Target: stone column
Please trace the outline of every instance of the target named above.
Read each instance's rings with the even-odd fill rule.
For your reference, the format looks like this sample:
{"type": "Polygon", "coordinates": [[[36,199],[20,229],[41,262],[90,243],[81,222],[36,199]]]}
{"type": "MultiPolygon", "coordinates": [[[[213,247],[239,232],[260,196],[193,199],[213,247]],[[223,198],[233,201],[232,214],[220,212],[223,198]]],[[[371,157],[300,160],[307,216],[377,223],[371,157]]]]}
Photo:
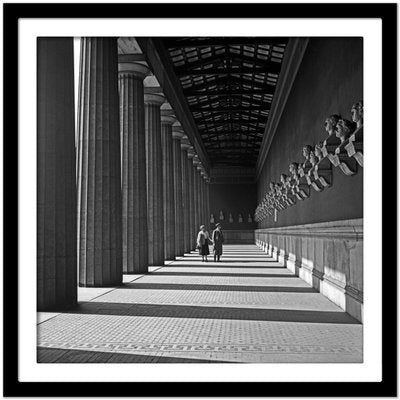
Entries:
{"type": "Polygon", "coordinates": [[[120,144],[117,39],[109,37],[107,38],[82,38],[81,45],[80,80],[78,121],[79,139],[78,180],[78,240],[79,286],[114,286],[122,283],[122,211],[121,188],[121,165],[120,144]]]}
{"type": "Polygon", "coordinates": [[[206,216],[208,223],[210,226],[211,229],[210,218],[210,201],[209,197],[210,181],[208,177],[207,177],[205,185],[206,203],[206,216]]]}
{"type": "Polygon", "coordinates": [[[74,77],[73,38],[63,38],[38,38],[37,43],[37,232],[37,311],[60,309],[75,305],[77,300],[76,203],[76,188],[74,100],[74,77]]]}
{"type": "Polygon", "coordinates": [[[194,153],[193,148],[191,145],[188,150],[188,158],[187,163],[188,161],[189,191],[189,218],[190,240],[190,245],[189,243],[190,250],[194,250],[196,246],[196,227],[195,222],[194,189],[194,176],[193,161],[194,153]]]}
{"type": "Polygon", "coordinates": [[[177,119],[168,112],[161,110],[161,131],[163,158],[163,177],[164,203],[164,246],[165,258],[168,260],[175,260],[175,204],[174,181],[173,153],[172,125],[177,119]]]}
{"type": "Polygon", "coordinates": [[[204,201],[203,182],[203,178],[201,174],[202,166],[201,164],[198,165],[199,185],[199,209],[200,221],[200,225],[205,225],[207,229],[207,225],[206,222],[204,219],[204,201]]]}
{"type": "Polygon", "coordinates": [[[176,125],[178,126],[173,126],[173,153],[174,175],[174,186],[175,208],[175,256],[182,256],[184,253],[184,234],[182,224],[183,226],[183,211],[182,188],[182,175],[181,152],[181,145],[180,140],[184,135],[180,125],[176,125]]]}
{"type": "Polygon", "coordinates": [[[190,192],[189,183],[188,156],[188,150],[190,146],[190,143],[186,135],[181,140],[181,153],[182,175],[182,197],[183,219],[183,229],[184,235],[183,240],[185,253],[190,252],[190,209],[189,190],[190,192]]]}
{"type": "Polygon", "coordinates": [[[161,121],[160,106],[166,100],[162,94],[144,94],[145,110],[146,155],[147,177],[148,222],[148,229],[149,265],[164,265],[164,230],[163,195],[163,166],[161,142],[161,121]]]}
{"type": "MultiPolygon", "coordinates": [[[[148,273],[148,268],[147,208],[146,177],[145,129],[144,124],[144,98],[143,81],[149,70],[144,64],[131,62],[119,62],[120,125],[122,149],[122,232],[123,254],[123,274],[129,274],[148,273]]],[[[130,60],[126,54],[119,58],[125,61],[130,60]]]]}
{"type": "Polygon", "coordinates": [[[194,179],[194,199],[195,217],[196,235],[197,235],[201,223],[200,218],[200,208],[199,189],[199,181],[200,177],[198,173],[198,169],[197,168],[199,164],[198,156],[194,155],[193,161],[194,179]]]}

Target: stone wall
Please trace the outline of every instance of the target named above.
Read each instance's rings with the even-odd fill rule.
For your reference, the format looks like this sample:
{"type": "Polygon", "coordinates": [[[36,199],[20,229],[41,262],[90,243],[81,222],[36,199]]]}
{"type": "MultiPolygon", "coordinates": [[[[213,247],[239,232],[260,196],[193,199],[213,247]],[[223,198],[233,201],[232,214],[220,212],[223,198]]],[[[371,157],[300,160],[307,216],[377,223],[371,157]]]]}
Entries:
{"type": "Polygon", "coordinates": [[[228,244],[254,244],[255,240],[255,235],[254,230],[223,230],[223,231],[225,242],[223,243],[228,244]]]}
{"type": "Polygon", "coordinates": [[[363,318],[363,218],[355,219],[266,229],[259,229],[255,231],[255,238],[256,244],[275,259],[282,263],[289,269],[355,318],[362,322],[363,318]]]}
{"type": "MultiPolygon", "coordinates": [[[[324,128],[325,118],[332,114],[341,114],[344,118],[351,119],[350,112],[353,103],[363,98],[363,43],[361,38],[311,38],[308,44],[272,142],[258,180],[258,203],[268,190],[270,181],[279,182],[281,173],[287,173],[290,162],[303,162],[302,147],[307,144],[314,145],[327,137],[324,128]]],[[[333,168],[332,186],[319,192],[312,191],[310,198],[299,202],[294,206],[278,212],[276,222],[272,216],[265,219],[259,224],[260,229],[350,219],[363,217],[363,170],[360,166],[355,176],[346,176],[337,168],[333,168]]]]}

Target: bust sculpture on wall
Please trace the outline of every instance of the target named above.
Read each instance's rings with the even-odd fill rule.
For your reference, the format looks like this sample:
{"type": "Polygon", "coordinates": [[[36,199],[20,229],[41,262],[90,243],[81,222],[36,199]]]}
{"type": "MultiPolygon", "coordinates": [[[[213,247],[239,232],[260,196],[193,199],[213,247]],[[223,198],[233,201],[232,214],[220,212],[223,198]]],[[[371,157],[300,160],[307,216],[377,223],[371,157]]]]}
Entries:
{"type": "Polygon", "coordinates": [[[243,223],[243,218],[241,213],[239,213],[238,216],[238,221],[239,223],[243,223]]]}
{"type": "Polygon", "coordinates": [[[305,177],[306,177],[307,182],[312,188],[318,192],[322,191],[324,187],[317,177],[315,177],[314,172],[316,166],[319,161],[315,154],[313,150],[311,150],[309,154],[309,161],[311,165],[311,167],[307,172],[305,177]]]}
{"type": "Polygon", "coordinates": [[[222,210],[220,210],[219,216],[219,220],[222,220],[223,222],[224,218],[224,214],[222,210]]]}
{"type": "Polygon", "coordinates": [[[305,160],[303,164],[303,169],[306,174],[311,166],[310,163],[310,155],[313,150],[313,146],[309,145],[307,145],[303,147],[302,151],[303,157],[304,155],[305,160]]]}
{"type": "Polygon", "coordinates": [[[283,199],[288,204],[286,205],[291,206],[296,203],[294,194],[293,193],[290,181],[290,177],[289,177],[285,174],[281,174],[280,179],[282,186],[283,199]]]}
{"type": "Polygon", "coordinates": [[[211,214],[210,219],[210,223],[213,224],[215,223],[215,219],[214,214],[211,214]]]}
{"type": "Polygon", "coordinates": [[[292,177],[292,182],[291,180],[293,191],[294,195],[295,193],[296,198],[300,200],[304,200],[305,198],[309,197],[309,187],[300,183],[300,178],[298,172],[298,168],[299,166],[297,162],[292,162],[289,166],[289,171],[292,177]]]}
{"type": "Polygon", "coordinates": [[[354,122],[352,122],[346,119],[340,119],[336,125],[335,132],[336,136],[340,139],[341,143],[344,143],[350,136],[355,130],[356,127],[354,122]]]}
{"type": "Polygon", "coordinates": [[[341,116],[337,114],[333,114],[326,118],[324,125],[325,129],[329,136],[333,135],[335,133],[335,129],[338,122],[341,118],[341,116]]]}
{"type": "Polygon", "coordinates": [[[314,148],[314,154],[318,161],[316,162],[320,162],[324,157],[322,150],[323,144],[323,142],[319,142],[321,143],[316,144],[314,148]]]}
{"type": "Polygon", "coordinates": [[[247,222],[250,223],[254,222],[253,221],[251,214],[248,214],[247,222]]]}
{"type": "Polygon", "coordinates": [[[359,101],[354,104],[353,105],[351,110],[352,120],[355,124],[356,122],[356,128],[359,129],[362,125],[363,127],[363,101],[359,101]]]}
{"type": "Polygon", "coordinates": [[[363,166],[363,102],[359,101],[352,106],[351,113],[353,122],[356,123],[357,128],[353,134],[349,138],[348,144],[345,147],[346,150],[349,157],[353,157],[362,168],[363,166]]]}
{"type": "Polygon", "coordinates": [[[229,223],[233,223],[233,217],[231,213],[229,215],[229,223]]]}

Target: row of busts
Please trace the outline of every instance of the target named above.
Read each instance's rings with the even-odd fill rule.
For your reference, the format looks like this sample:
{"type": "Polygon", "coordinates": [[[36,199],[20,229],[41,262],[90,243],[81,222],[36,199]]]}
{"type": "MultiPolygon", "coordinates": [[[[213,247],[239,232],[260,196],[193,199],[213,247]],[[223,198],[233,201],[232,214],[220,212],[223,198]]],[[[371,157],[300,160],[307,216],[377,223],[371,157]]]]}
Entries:
{"type": "MultiPolygon", "coordinates": [[[[240,213],[238,213],[237,222],[239,223],[243,223],[244,221],[243,215],[240,213]]],[[[218,222],[213,213],[210,217],[210,222],[211,224],[215,224],[218,222]]],[[[225,216],[222,210],[221,210],[219,214],[219,221],[225,221],[225,216]]],[[[234,218],[232,214],[233,213],[229,213],[228,220],[229,223],[233,223],[234,222],[234,218]]],[[[249,215],[248,213],[247,221],[248,223],[252,223],[253,222],[253,218],[250,213],[249,215]]]]}
{"type": "Polygon", "coordinates": [[[329,116],[325,121],[324,126],[328,136],[326,140],[314,145],[304,145],[302,152],[305,160],[301,163],[293,162],[289,165],[289,174],[281,174],[279,183],[273,181],[269,185],[269,189],[262,201],[257,207],[255,213],[255,221],[258,222],[280,210],[295,205],[297,200],[303,200],[309,197],[311,193],[311,188],[319,192],[332,185],[332,166],[337,167],[346,175],[354,175],[357,171],[357,164],[363,167],[363,101],[354,103],[351,109],[351,121],[337,114],[329,116]]]}

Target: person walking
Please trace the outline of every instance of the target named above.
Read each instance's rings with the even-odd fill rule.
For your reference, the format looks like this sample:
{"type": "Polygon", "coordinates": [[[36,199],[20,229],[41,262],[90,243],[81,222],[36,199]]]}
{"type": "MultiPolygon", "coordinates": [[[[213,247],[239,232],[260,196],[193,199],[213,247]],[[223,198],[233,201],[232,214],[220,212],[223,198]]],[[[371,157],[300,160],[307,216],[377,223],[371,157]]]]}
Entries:
{"type": "Polygon", "coordinates": [[[200,230],[197,237],[197,248],[199,249],[199,253],[202,257],[202,262],[208,262],[207,255],[209,255],[210,254],[209,249],[209,245],[210,241],[209,234],[204,225],[200,225],[200,230]]]}
{"type": "Polygon", "coordinates": [[[222,231],[222,227],[220,223],[216,223],[216,229],[213,231],[212,236],[212,241],[214,246],[213,248],[214,258],[214,262],[220,262],[220,256],[222,255],[223,249],[224,237],[222,231]]]}

